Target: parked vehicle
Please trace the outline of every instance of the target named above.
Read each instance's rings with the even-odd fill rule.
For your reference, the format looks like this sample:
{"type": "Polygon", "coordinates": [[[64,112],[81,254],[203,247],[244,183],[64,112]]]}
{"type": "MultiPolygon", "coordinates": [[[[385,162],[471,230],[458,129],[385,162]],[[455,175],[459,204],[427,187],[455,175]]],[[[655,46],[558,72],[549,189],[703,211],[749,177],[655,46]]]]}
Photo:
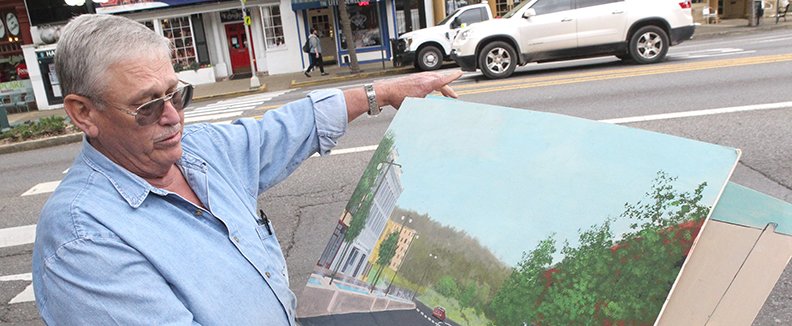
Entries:
{"type": "Polygon", "coordinates": [[[489,6],[485,3],[461,7],[441,21],[435,26],[417,30],[403,34],[393,44],[394,53],[393,62],[396,67],[412,64],[417,68],[425,71],[439,69],[442,65],[444,60],[450,60],[451,42],[457,31],[460,27],[491,19],[492,15],[489,6]]]}
{"type": "Polygon", "coordinates": [[[445,309],[442,307],[438,306],[433,309],[433,314],[432,312],[433,317],[437,318],[438,320],[443,321],[446,319],[445,309]]]}
{"type": "Polygon", "coordinates": [[[492,79],[509,77],[517,67],[532,62],[546,62],[600,56],[614,55],[623,60],[643,64],[660,62],[665,58],[669,47],[691,38],[695,31],[690,0],[528,0],[521,3],[499,19],[483,22],[461,29],[453,41],[451,58],[465,71],[475,71],[478,67],[486,77],[492,79]]]}

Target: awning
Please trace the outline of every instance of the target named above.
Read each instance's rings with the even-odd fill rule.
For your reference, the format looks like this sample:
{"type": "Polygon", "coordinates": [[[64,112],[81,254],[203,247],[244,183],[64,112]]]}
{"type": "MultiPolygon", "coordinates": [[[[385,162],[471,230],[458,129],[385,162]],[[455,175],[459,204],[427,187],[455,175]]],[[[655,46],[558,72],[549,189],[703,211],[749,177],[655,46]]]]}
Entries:
{"type": "MultiPolygon", "coordinates": [[[[338,6],[338,0],[292,0],[292,10],[295,11],[311,9],[320,8],[324,8],[330,6],[338,6]]],[[[354,4],[370,2],[375,2],[379,0],[346,0],[346,4],[354,4]]]]}

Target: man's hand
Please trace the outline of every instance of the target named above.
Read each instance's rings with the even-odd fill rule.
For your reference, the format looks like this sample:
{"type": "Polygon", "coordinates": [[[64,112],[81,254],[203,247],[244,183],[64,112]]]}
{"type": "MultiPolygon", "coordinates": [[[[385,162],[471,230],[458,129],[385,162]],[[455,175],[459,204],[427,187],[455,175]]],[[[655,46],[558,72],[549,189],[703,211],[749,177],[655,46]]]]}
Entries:
{"type": "Polygon", "coordinates": [[[443,74],[436,72],[425,72],[388,80],[380,81],[373,84],[381,106],[391,105],[397,109],[400,107],[405,97],[423,97],[435,91],[439,91],[443,96],[457,98],[457,94],[454,91],[448,84],[462,76],[463,71],[458,71],[448,74],[443,74]]]}
{"type": "MultiPolygon", "coordinates": [[[[393,79],[378,81],[374,83],[374,87],[378,104],[381,107],[390,105],[398,109],[406,97],[423,97],[435,91],[439,91],[443,95],[448,97],[457,98],[457,95],[449,85],[449,84],[463,75],[462,71],[457,71],[449,74],[444,74],[436,72],[426,72],[409,75],[393,79]]],[[[362,87],[356,87],[344,91],[345,100],[347,105],[348,117],[349,122],[353,120],[362,114],[368,111],[368,103],[366,93],[362,87]]]]}

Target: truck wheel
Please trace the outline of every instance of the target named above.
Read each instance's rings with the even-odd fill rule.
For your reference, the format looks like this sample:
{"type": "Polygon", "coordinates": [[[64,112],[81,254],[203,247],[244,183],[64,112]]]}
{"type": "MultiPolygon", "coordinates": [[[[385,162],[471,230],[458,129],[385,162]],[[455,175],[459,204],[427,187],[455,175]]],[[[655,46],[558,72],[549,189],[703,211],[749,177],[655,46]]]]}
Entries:
{"type": "Polygon", "coordinates": [[[442,66],[443,58],[442,52],[436,47],[431,45],[425,47],[420,50],[416,59],[418,68],[424,71],[427,71],[439,69],[442,66]]]}
{"type": "Polygon", "coordinates": [[[488,44],[484,46],[479,54],[478,61],[478,65],[485,77],[492,79],[505,78],[510,76],[514,71],[518,63],[514,48],[506,42],[497,41],[488,44]]]}
{"type": "Polygon", "coordinates": [[[664,30],[656,26],[645,26],[637,30],[632,36],[629,45],[630,58],[637,63],[642,64],[656,63],[662,61],[666,55],[670,44],[669,39],[664,30]]]}

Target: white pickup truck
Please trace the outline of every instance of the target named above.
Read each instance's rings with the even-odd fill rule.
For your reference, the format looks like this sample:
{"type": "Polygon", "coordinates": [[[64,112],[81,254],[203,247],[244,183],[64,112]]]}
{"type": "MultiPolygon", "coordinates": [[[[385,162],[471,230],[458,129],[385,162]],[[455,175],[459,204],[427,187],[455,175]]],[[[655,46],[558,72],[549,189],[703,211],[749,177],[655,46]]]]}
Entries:
{"type": "Polygon", "coordinates": [[[451,43],[457,31],[460,27],[491,19],[492,15],[489,5],[485,3],[461,7],[445,18],[435,26],[417,30],[403,34],[394,43],[393,65],[397,67],[412,64],[418,69],[426,71],[440,68],[444,60],[450,60],[451,43]]]}

